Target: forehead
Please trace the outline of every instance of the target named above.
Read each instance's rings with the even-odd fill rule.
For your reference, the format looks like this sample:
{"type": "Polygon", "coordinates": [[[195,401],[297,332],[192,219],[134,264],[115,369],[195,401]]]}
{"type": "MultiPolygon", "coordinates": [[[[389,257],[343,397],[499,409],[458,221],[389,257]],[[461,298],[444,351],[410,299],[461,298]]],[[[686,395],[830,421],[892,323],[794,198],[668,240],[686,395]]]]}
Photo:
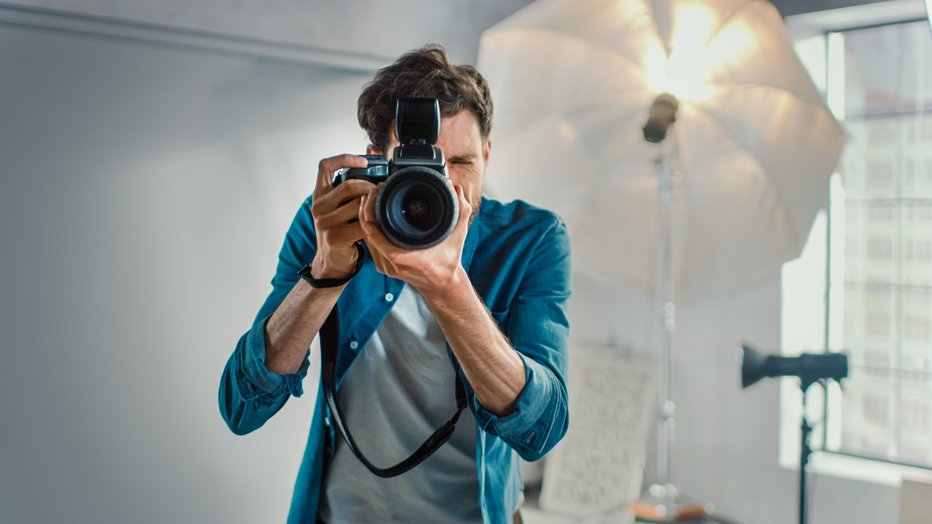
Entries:
{"type": "Polygon", "coordinates": [[[440,132],[437,142],[437,146],[444,150],[446,156],[474,152],[481,147],[482,142],[478,120],[474,113],[468,110],[463,110],[452,116],[442,118],[440,132]]]}

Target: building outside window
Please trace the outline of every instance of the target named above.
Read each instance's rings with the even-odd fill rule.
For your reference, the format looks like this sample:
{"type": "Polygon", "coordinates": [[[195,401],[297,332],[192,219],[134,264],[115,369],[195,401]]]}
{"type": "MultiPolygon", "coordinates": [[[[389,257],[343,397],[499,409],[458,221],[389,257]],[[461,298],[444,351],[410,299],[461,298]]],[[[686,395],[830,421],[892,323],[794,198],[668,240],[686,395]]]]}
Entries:
{"type": "MultiPolygon", "coordinates": [[[[816,394],[823,425],[813,440],[814,447],[841,454],[932,469],[932,37],[928,21],[924,20],[827,33],[819,45],[807,44],[796,47],[804,63],[813,71],[825,71],[824,84],[829,104],[850,137],[832,184],[830,213],[818,220],[802,259],[787,266],[784,275],[784,351],[844,351],[849,354],[850,376],[842,390],[830,386],[827,397],[816,394]],[[800,319],[791,312],[794,301],[814,299],[822,304],[821,323],[800,319]],[[826,290],[825,298],[801,290],[816,281],[826,290]]],[[[784,437],[798,439],[798,409],[794,417],[784,417],[784,437]]]]}

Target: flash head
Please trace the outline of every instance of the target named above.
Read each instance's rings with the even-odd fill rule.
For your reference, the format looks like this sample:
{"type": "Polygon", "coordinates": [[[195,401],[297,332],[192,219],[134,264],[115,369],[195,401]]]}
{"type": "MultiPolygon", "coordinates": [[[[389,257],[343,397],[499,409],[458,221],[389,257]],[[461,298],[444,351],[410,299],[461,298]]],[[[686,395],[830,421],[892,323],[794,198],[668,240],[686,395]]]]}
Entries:
{"type": "Polygon", "coordinates": [[[742,388],[746,388],[765,377],[796,376],[800,378],[802,389],[807,389],[809,385],[823,379],[832,379],[839,381],[848,376],[848,362],[847,355],[840,353],[832,353],[816,354],[804,353],[797,356],[786,356],[764,355],[745,343],[741,347],[742,363],[741,368],[742,388]]]}
{"type": "Polygon", "coordinates": [[[397,100],[395,121],[399,142],[402,146],[414,143],[426,145],[433,145],[438,141],[440,126],[440,111],[438,99],[434,98],[422,98],[410,97],[397,100]]]}

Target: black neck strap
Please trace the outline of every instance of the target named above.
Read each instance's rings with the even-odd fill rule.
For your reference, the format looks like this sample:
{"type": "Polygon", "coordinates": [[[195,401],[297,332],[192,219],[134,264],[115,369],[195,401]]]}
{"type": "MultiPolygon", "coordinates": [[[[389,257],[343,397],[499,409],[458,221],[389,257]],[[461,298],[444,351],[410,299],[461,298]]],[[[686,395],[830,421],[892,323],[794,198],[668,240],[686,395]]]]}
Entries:
{"type": "Polygon", "coordinates": [[[455,425],[466,406],[466,396],[464,387],[459,377],[459,366],[454,357],[456,401],[457,411],[447,422],[433,433],[412,455],[393,466],[383,469],[372,464],[357,446],[340,411],[336,395],[336,367],[339,339],[338,307],[335,305],[320,330],[320,335],[322,354],[322,371],[321,378],[323,391],[331,412],[331,419],[350,450],[373,474],[385,478],[398,476],[417,466],[440,448],[452,435],[455,429],[455,425]]]}

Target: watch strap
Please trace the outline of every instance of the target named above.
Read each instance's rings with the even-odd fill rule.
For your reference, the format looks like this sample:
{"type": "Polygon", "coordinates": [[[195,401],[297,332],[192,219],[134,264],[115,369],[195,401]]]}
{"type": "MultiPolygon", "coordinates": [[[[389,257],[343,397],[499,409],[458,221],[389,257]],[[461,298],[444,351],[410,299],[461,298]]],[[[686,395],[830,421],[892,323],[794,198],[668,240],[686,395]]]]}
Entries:
{"type": "Polygon", "coordinates": [[[350,275],[342,278],[332,278],[318,279],[313,277],[311,271],[312,262],[303,267],[298,273],[312,288],[330,288],[342,286],[350,281],[360,270],[362,266],[364,258],[364,252],[361,244],[358,242],[354,244],[357,251],[357,260],[354,268],[350,275]]]}

